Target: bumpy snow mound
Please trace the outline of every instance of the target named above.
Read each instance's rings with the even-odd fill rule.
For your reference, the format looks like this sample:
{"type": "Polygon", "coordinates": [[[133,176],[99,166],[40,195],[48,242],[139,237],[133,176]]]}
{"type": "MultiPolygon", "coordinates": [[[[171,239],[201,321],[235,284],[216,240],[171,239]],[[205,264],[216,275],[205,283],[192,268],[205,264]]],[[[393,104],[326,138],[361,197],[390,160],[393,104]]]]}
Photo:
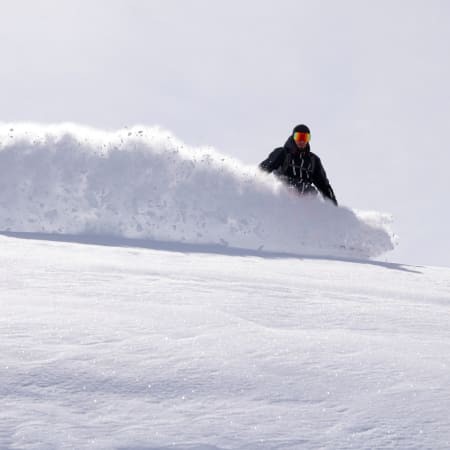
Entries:
{"type": "Polygon", "coordinates": [[[304,254],[365,257],[376,256],[393,248],[392,236],[385,216],[378,213],[357,213],[343,207],[337,208],[322,200],[299,198],[270,176],[223,155],[210,148],[190,148],[169,133],[158,128],[138,127],[107,132],[66,124],[55,126],[24,124],[0,125],[0,231],[102,235],[201,244],[215,244],[243,248],[304,254]]]}

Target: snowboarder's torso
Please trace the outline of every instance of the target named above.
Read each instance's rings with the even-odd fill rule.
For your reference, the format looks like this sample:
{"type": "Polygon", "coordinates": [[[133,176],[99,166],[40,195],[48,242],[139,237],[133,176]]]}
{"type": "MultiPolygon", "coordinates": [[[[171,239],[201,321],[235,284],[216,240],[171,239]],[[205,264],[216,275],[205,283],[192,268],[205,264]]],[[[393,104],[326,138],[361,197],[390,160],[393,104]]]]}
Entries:
{"type": "Polygon", "coordinates": [[[337,205],[335,197],[328,180],[320,159],[317,155],[311,152],[309,142],[304,149],[299,149],[291,135],[288,139],[284,146],[276,149],[260,164],[260,168],[270,173],[273,172],[288,185],[295,186],[300,193],[317,193],[316,188],[326,197],[331,199],[337,205]]]}

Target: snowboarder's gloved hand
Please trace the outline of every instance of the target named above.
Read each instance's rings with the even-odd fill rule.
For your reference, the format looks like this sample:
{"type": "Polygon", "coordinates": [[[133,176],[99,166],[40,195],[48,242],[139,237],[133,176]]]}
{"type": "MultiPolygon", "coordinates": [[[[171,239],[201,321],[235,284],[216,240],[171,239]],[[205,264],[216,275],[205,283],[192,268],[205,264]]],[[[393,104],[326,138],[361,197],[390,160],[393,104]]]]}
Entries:
{"type": "Polygon", "coordinates": [[[329,186],[327,190],[326,197],[327,197],[332,201],[335,206],[338,206],[338,203],[332,188],[329,186]]]}

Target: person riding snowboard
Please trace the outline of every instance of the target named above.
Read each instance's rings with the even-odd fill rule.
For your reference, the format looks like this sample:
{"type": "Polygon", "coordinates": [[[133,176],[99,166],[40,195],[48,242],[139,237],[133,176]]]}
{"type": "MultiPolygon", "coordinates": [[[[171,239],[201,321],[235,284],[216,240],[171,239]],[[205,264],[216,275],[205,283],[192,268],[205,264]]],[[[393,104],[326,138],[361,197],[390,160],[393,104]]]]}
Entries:
{"type": "Polygon", "coordinates": [[[317,190],[326,198],[330,200],[337,206],[337,201],[334,193],[320,159],[317,155],[311,152],[309,143],[311,134],[307,126],[302,124],[295,127],[292,134],[283,146],[275,149],[270,154],[259,166],[264,171],[270,173],[274,172],[275,175],[288,185],[295,187],[300,194],[309,195],[317,195],[317,190]]]}

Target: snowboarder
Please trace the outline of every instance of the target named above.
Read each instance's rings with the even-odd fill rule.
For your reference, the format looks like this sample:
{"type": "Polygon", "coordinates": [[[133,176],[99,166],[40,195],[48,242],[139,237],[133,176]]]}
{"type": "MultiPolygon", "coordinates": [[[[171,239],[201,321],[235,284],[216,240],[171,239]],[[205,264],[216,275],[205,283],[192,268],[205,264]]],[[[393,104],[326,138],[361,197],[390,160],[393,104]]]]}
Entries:
{"type": "Polygon", "coordinates": [[[287,184],[295,188],[301,195],[316,195],[318,191],[337,206],[337,201],[334,193],[320,159],[317,155],[311,152],[309,143],[311,134],[307,126],[302,124],[295,127],[292,134],[285,143],[283,147],[277,148],[271,152],[267,159],[260,163],[259,167],[266,172],[273,173],[287,184]]]}

